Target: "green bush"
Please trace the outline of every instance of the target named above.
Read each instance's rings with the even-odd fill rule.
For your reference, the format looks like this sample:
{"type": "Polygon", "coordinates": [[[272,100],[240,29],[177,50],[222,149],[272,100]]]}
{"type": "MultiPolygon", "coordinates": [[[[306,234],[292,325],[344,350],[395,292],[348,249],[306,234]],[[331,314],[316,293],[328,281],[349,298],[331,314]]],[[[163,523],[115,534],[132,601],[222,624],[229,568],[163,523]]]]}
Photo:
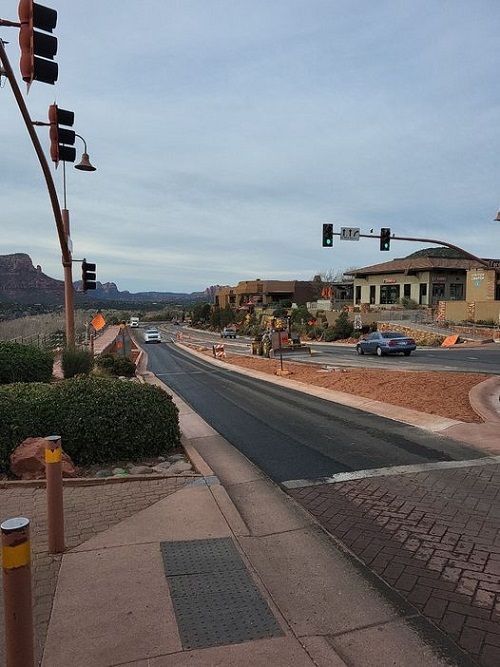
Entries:
{"type": "Polygon", "coordinates": [[[113,368],[114,375],[118,376],[133,377],[135,374],[136,366],[132,361],[127,358],[123,357],[115,357],[113,368]]]}
{"type": "Polygon", "coordinates": [[[110,374],[116,376],[134,377],[136,368],[134,363],[127,358],[118,356],[111,354],[105,354],[103,355],[99,355],[96,360],[96,365],[106,371],[110,374]]]}
{"type": "Polygon", "coordinates": [[[333,340],[340,339],[345,339],[351,337],[353,332],[353,324],[349,320],[347,311],[342,311],[337,318],[334,324],[333,329],[336,336],[333,340]]]}
{"type": "Polygon", "coordinates": [[[18,343],[10,342],[0,342],[0,384],[6,384],[18,382],[50,382],[52,377],[53,363],[53,356],[51,352],[41,350],[33,346],[22,345],[18,343]]]}
{"type": "Polygon", "coordinates": [[[107,378],[79,377],[52,384],[16,384],[0,387],[0,471],[7,471],[10,452],[26,438],[54,434],[61,435],[63,447],[77,465],[98,463],[105,464],[124,459],[136,460],[142,457],[156,456],[179,444],[180,438],[177,409],[170,396],[158,387],[107,378]]]}
{"type": "Polygon", "coordinates": [[[324,331],[323,340],[326,342],[331,342],[337,340],[338,336],[335,332],[333,328],[329,327],[324,331]]]}
{"type": "Polygon", "coordinates": [[[115,356],[111,354],[100,354],[95,360],[95,364],[99,367],[104,369],[112,373],[115,361],[115,356]]]}
{"type": "Polygon", "coordinates": [[[89,351],[75,348],[66,347],[63,351],[62,356],[62,366],[64,378],[71,378],[77,375],[87,375],[91,372],[94,363],[93,356],[89,351]]]}

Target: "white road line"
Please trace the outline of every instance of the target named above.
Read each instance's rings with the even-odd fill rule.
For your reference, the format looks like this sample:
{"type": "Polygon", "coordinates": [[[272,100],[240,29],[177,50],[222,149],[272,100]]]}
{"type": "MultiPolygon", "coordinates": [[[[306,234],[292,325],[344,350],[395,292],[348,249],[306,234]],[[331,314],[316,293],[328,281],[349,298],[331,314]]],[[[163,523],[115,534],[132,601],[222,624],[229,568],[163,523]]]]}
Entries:
{"type": "Polygon", "coordinates": [[[329,477],[313,479],[291,480],[280,483],[285,487],[289,489],[303,487],[337,483],[373,477],[386,476],[424,472],[431,470],[436,470],[483,466],[500,463],[500,456],[491,456],[471,460],[457,461],[447,461],[401,466],[396,466],[358,471],[338,473],[329,477]]]}

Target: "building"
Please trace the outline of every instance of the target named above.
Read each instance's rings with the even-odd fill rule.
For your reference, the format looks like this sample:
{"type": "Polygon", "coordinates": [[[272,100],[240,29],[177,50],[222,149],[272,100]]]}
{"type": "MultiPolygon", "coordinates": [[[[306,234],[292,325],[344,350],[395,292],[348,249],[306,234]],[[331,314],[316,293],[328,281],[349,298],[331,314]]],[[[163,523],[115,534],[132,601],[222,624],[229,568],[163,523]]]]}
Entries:
{"type": "Polygon", "coordinates": [[[222,308],[229,306],[236,309],[247,307],[265,307],[278,304],[283,301],[299,304],[304,304],[317,298],[320,294],[323,284],[315,281],[301,281],[293,280],[289,281],[267,280],[257,279],[248,281],[241,281],[234,287],[220,287],[215,291],[214,304],[222,308]]]}
{"type": "MultiPolygon", "coordinates": [[[[443,301],[476,302],[500,301],[500,285],[499,276],[495,269],[490,270],[456,250],[445,248],[428,248],[414,253],[406,257],[350,271],[354,279],[354,304],[369,304],[373,306],[388,307],[401,303],[401,299],[410,299],[423,306],[434,306],[443,301]]],[[[493,263],[498,260],[488,260],[493,263]]]]}

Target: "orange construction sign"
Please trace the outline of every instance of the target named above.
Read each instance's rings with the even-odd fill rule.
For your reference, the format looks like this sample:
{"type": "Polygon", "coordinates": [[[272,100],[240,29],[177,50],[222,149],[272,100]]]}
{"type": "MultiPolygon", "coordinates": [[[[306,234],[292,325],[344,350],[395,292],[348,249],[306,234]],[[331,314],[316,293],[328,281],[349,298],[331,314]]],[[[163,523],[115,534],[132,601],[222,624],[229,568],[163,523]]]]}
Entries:
{"type": "Polygon", "coordinates": [[[451,347],[455,345],[459,342],[459,335],[451,335],[447,337],[446,337],[443,342],[442,341],[441,347],[451,347]]]}
{"type": "Polygon", "coordinates": [[[100,331],[106,324],[106,322],[102,314],[103,313],[97,313],[91,321],[91,324],[96,331],[100,331]]]}

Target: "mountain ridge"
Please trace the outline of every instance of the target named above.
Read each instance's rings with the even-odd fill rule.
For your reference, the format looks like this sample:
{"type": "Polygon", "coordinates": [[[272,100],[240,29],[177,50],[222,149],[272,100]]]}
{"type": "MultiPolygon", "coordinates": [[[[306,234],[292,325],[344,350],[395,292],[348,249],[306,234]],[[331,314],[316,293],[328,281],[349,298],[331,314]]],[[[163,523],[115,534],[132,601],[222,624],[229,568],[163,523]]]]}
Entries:
{"type": "MultiPolygon", "coordinates": [[[[0,256],[0,301],[14,301],[22,303],[64,303],[64,283],[45,274],[40,265],[34,265],[30,256],[25,253],[14,253],[0,256]]],[[[187,300],[192,301],[208,298],[210,287],[203,291],[189,293],[167,292],[155,291],[134,293],[126,290],[120,291],[115,282],[96,283],[96,290],[84,294],[81,290],[82,281],[75,281],[75,301],[96,300],[110,301],[145,302],[150,301],[168,303],[187,300]]]]}

